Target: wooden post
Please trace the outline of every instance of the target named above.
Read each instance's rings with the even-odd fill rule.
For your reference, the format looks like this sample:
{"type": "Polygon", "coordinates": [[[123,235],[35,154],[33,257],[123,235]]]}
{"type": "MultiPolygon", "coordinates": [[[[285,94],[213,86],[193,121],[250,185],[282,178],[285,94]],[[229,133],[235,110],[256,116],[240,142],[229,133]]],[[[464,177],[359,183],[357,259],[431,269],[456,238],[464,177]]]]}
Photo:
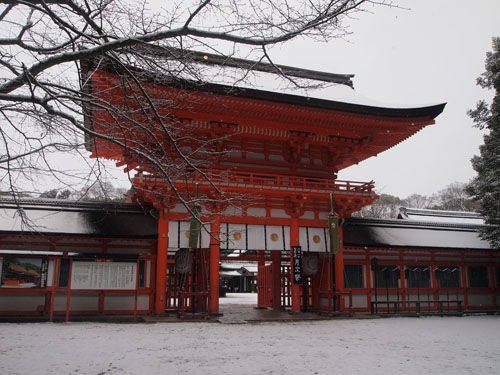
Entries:
{"type": "Polygon", "coordinates": [[[71,288],[72,270],[72,266],[73,260],[71,257],[69,267],[69,273],[67,291],[67,296],[66,311],[65,322],[67,323],[69,320],[70,300],[71,294],[71,288]]]}
{"type": "Polygon", "coordinates": [[[139,264],[140,260],[138,259],[136,262],[136,283],[135,287],[134,306],[134,321],[138,320],[137,319],[137,315],[138,299],[139,278],[139,264]]]}
{"type": "Polygon", "coordinates": [[[258,267],[264,266],[265,264],[265,251],[261,250],[259,250],[257,251],[258,267]]]}
{"type": "Polygon", "coordinates": [[[168,224],[167,209],[163,207],[160,211],[158,222],[158,241],[157,248],[156,271],[156,277],[155,310],[155,314],[164,314],[166,306],[166,276],[167,266],[168,244],[168,224]]]}
{"type": "MultiPolygon", "coordinates": [[[[335,284],[336,288],[335,288],[337,292],[344,292],[344,260],[343,256],[344,252],[343,237],[343,226],[339,226],[340,250],[338,254],[335,254],[335,284]]],[[[339,297],[340,303],[340,310],[343,310],[345,305],[344,299],[343,295],[339,297]]]]}
{"type": "Polygon", "coordinates": [[[55,300],[56,286],[59,280],[58,281],[59,270],[60,260],[63,258],[54,258],[54,268],[52,285],[51,290],[51,298],[50,303],[49,318],[50,322],[53,322],[54,306],[55,300]]]}
{"type": "Polygon", "coordinates": [[[210,289],[209,310],[210,314],[219,314],[219,271],[220,249],[220,215],[213,215],[211,227],[210,250],[210,289]]]}
{"type": "MultiPolygon", "coordinates": [[[[297,313],[301,311],[301,289],[302,285],[294,283],[293,278],[293,251],[290,251],[290,271],[291,293],[292,300],[291,305],[291,313],[297,313]]],[[[296,246],[300,246],[299,233],[299,222],[297,216],[293,216],[291,220],[290,233],[290,247],[296,246]]]]}
{"type": "Polygon", "coordinates": [[[468,299],[468,285],[467,280],[470,280],[468,273],[468,266],[466,265],[465,258],[465,252],[461,250],[461,265],[460,263],[461,280],[463,295],[463,309],[467,309],[469,304],[468,299]]]}
{"type": "Polygon", "coordinates": [[[272,308],[275,310],[281,310],[281,255],[281,251],[271,251],[272,267],[272,308]]]}
{"type": "MultiPolygon", "coordinates": [[[[496,308],[497,302],[496,294],[495,289],[496,289],[495,280],[495,267],[491,264],[488,268],[487,266],[489,278],[489,286],[491,293],[491,301],[492,305],[496,308]]],[[[490,258],[491,260],[491,255],[490,258]]]]}

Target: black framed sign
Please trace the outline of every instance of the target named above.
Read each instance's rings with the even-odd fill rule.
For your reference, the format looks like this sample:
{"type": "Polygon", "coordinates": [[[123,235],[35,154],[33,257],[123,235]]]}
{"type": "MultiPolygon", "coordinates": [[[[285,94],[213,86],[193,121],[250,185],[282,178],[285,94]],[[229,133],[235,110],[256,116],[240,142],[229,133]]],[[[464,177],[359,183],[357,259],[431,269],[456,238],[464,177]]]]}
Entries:
{"type": "Polygon", "coordinates": [[[292,246],[293,262],[293,281],[295,284],[302,283],[302,251],[301,246],[292,246]]]}

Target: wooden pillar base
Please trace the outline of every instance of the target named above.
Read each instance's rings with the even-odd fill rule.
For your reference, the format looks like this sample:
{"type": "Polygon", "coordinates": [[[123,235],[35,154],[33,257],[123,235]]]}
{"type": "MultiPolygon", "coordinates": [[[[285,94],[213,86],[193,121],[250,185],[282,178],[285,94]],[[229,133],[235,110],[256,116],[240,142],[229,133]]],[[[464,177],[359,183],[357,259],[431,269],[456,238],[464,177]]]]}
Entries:
{"type": "Polygon", "coordinates": [[[168,244],[168,220],[166,212],[166,209],[161,209],[158,221],[158,239],[156,265],[156,275],[155,306],[154,310],[155,314],[164,314],[166,307],[166,276],[167,266],[168,244]]]}
{"type": "Polygon", "coordinates": [[[271,251],[272,267],[272,308],[275,310],[282,310],[281,299],[281,251],[271,251]]]}
{"type": "Polygon", "coordinates": [[[214,315],[219,314],[219,272],[220,250],[220,244],[219,240],[220,232],[220,219],[218,215],[214,215],[212,224],[211,225],[211,232],[210,257],[210,289],[209,310],[210,314],[214,315]]]}

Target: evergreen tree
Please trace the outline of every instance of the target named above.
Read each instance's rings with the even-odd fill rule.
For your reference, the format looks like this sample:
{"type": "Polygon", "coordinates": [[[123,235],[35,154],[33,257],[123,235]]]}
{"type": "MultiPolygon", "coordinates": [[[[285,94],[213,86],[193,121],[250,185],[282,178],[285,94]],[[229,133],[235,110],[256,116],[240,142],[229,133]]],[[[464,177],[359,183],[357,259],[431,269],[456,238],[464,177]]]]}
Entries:
{"type": "Polygon", "coordinates": [[[479,202],[479,212],[486,217],[486,223],[492,226],[483,231],[483,238],[487,239],[495,248],[500,248],[500,133],[500,37],[494,37],[493,42],[493,52],[488,52],[485,65],[486,70],[477,80],[477,84],[483,88],[496,90],[491,106],[484,101],[478,102],[476,109],[468,112],[477,127],[488,131],[484,138],[484,143],[480,148],[480,156],[473,156],[472,163],[473,167],[477,174],[468,187],[469,194],[479,202]]]}

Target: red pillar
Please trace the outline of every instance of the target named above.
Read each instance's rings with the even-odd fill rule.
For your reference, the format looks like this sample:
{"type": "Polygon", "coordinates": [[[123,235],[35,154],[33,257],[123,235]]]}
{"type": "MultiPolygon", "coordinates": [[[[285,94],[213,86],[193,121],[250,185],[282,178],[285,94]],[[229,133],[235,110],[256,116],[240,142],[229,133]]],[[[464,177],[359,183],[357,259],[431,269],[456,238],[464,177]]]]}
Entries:
{"type": "Polygon", "coordinates": [[[260,267],[265,265],[265,252],[263,250],[259,250],[257,251],[258,261],[258,266],[260,267]]]}
{"type": "Polygon", "coordinates": [[[154,310],[156,314],[164,314],[166,306],[166,276],[167,266],[168,244],[168,226],[167,209],[163,207],[160,211],[158,222],[158,241],[157,248],[156,271],[156,281],[155,308],[154,310]]]}
{"type": "MultiPolygon", "coordinates": [[[[291,264],[290,271],[291,293],[292,295],[291,312],[296,313],[301,311],[301,294],[302,284],[295,284],[293,280],[293,253],[294,252],[290,251],[290,260],[291,264]]],[[[291,221],[290,232],[290,246],[300,246],[299,233],[299,224],[298,217],[292,217],[291,221]]]]}
{"type": "MultiPolygon", "coordinates": [[[[339,225],[339,230],[340,250],[338,254],[335,254],[335,286],[336,291],[340,292],[344,291],[344,257],[343,234],[343,227],[339,225]]],[[[345,304],[343,296],[340,299],[340,308],[343,309],[345,304]]]]}
{"type": "Polygon", "coordinates": [[[220,215],[213,215],[213,221],[211,225],[210,253],[210,293],[209,312],[212,314],[219,314],[219,272],[220,250],[220,215]]]}
{"type": "Polygon", "coordinates": [[[281,310],[281,255],[281,251],[271,251],[272,267],[272,308],[275,310],[281,310]]]}

